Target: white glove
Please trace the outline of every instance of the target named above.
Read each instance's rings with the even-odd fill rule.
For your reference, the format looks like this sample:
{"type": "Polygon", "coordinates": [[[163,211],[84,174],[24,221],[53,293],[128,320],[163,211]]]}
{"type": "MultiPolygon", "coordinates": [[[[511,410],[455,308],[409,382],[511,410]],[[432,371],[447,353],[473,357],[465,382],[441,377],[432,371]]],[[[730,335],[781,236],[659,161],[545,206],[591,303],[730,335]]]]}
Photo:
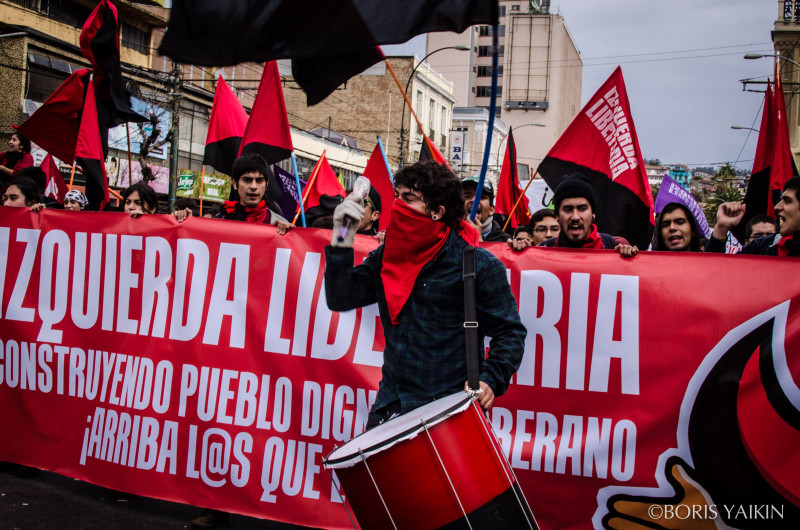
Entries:
{"type": "Polygon", "coordinates": [[[336,247],[352,247],[358,227],[365,214],[365,210],[361,203],[361,199],[351,193],[335,209],[333,215],[333,230],[331,246],[336,247]],[[350,224],[343,241],[339,240],[342,226],[346,217],[350,219],[350,224]]]}

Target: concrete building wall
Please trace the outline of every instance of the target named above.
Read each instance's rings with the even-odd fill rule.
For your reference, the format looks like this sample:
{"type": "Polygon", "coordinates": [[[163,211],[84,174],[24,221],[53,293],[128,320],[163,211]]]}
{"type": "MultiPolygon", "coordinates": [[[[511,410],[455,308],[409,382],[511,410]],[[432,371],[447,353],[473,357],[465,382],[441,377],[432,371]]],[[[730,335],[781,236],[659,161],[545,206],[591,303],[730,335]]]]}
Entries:
{"type": "MultiPolygon", "coordinates": [[[[794,61],[800,63],[800,20],[795,15],[794,2],[785,2],[785,0],[778,0],[778,12],[772,36],[775,53],[794,61]],[[788,6],[788,13],[784,12],[788,6]]],[[[780,63],[780,71],[784,85],[790,140],[790,147],[796,163],[800,164],[800,98],[797,93],[800,85],[800,69],[795,65],[783,59],[780,63]]]]}

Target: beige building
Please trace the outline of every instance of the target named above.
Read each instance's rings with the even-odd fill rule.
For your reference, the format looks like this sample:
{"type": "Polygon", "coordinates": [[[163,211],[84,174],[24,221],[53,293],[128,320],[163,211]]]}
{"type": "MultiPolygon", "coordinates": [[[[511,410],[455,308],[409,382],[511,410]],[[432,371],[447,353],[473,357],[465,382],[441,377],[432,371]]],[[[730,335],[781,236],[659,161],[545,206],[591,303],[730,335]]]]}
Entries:
{"type": "MultiPolygon", "coordinates": [[[[448,157],[451,167],[459,177],[466,178],[478,174],[482,165],[489,120],[489,109],[478,107],[455,107],[452,121],[450,153],[448,157]]],[[[502,120],[496,119],[494,123],[494,129],[487,172],[487,177],[496,186],[499,177],[500,167],[505,151],[508,132],[508,128],[502,120]]]]}
{"type": "MultiPolygon", "coordinates": [[[[800,6],[797,1],[785,0],[778,0],[778,15],[772,33],[772,37],[775,53],[800,64],[800,6]]],[[[796,96],[800,85],[800,68],[787,60],[780,60],[780,71],[784,85],[790,141],[790,146],[796,162],[800,165],[800,114],[800,99],[796,96]]]]}
{"type": "MultiPolygon", "coordinates": [[[[581,100],[582,60],[562,16],[558,14],[549,14],[549,2],[534,2],[515,0],[501,0],[499,33],[500,53],[500,72],[497,104],[499,120],[513,130],[518,153],[519,174],[521,178],[534,170],[580,109],[581,100]]],[[[472,51],[466,52],[450,49],[435,53],[429,59],[430,64],[453,82],[457,107],[488,107],[490,100],[492,54],[491,50],[492,38],[489,26],[475,26],[460,34],[450,33],[430,33],[427,38],[428,53],[444,47],[467,46],[472,51]]]]}

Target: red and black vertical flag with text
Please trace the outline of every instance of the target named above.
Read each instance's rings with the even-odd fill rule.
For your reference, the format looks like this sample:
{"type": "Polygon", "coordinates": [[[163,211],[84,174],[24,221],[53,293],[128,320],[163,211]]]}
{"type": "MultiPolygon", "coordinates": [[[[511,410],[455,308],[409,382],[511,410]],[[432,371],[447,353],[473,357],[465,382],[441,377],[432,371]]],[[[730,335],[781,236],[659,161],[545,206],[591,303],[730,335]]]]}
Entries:
{"type": "Polygon", "coordinates": [[[530,214],[528,200],[524,195],[519,181],[516,158],[516,149],[512,131],[509,131],[506,151],[498,182],[495,203],[495,211],[507,218],[513,209],[514,213],[509,223],[509,227],[516,228],[530,223],[530,214]],[[514,206],[519,199],[519,204],[515,210],[514,206]]]}
{"type": "Polygon", "coordinates": [[[108,128],[129,122],[145,122],[145,118],[132,110],[128,94],[126,92],[121,72],[118,14],[115,6],[107,0],[101,0],[83,25],[79,41],[82,53],[92,64],[94,74],[93,81],[96,90],[97,114],[104,153],[108,152],[108,128]]]}
{"type": "Polygon", "coordinates": [[[222,76],[219,76],[215,92],[209,123],[204,154],[203,164],[208,165],[227,175],[231,175],[233,163],[238,156],[248,119],[248,115],[241,103],[222,76]]]}
{"type": "Polygon", "coordinates": [[[584,174],[593,187],[596,207],[596,223],[599,231],[626,238],[632,244],[645,249],[650,243],[654,227],[652,196],[634,125],[621,68],[617,68],[575,118],[538,167],[538,171],[551,189],[555,189],[564,177],[577,172],[584,174]]]}
{"type": "Polygon", "coordinates": [[[98,122],[93,81],[89,80],[74,153],[76,163],[80,166],[85,178],[85,194],[89,202],[89,209],[96,210],[102,210],[109,201],[108,185],[105,168],[105,161],[98,122]]]}
{"type": "Polygon", "coordinates": [[[279,59],[292,59],[293,77],[306,93],[309,106],[319,102],[348,79],[384,59],[378,45],[404,43],[416,35],[438,31],[451,31],[459,33],[476,24],[498,24],[498,0],[406,0],[402,1],[346,0],[331,2],[304,2],[296,0],[255,1],[251,0],[173,0],[167,31],[159,49],[160,53],[182,63],[206,66],[228,66],[246,62],[261,62],[279,59]]]}

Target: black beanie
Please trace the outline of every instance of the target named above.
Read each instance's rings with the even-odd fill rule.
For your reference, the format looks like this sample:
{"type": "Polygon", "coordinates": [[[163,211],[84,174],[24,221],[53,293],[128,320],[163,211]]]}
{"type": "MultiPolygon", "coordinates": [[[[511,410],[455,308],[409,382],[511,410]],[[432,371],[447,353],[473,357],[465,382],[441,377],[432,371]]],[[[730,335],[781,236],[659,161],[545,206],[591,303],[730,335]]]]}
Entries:
{"type": "Polygon", "coordinates": [[[557,213],[560,209],[560,204],[564,199],[575,198],[584,198],[588,200],[594,213],[596,211],[594,197],[593,189],[583,173],[577,172],[563,178],[557,187],[553,199],[553,204],[557,213]]]}

